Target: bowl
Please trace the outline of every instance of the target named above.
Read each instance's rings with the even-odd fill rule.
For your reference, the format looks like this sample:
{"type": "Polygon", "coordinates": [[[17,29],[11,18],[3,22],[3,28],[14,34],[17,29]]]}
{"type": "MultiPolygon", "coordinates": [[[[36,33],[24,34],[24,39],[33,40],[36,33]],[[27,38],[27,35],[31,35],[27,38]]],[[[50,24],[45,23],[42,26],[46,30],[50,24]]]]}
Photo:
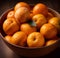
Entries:
{"type": "MultiPolygon", "coordinates": [[[[28,57],[36,57],[43,56],[48,54],[54,50],[58,47],[60,43],[59,44],[60,40],[60,39],[58,40],[57,41],[57,42],[53,44],[48,46],[38,47],[33,48],[23,47],[12,44],[8,42],[4,39],[5,34],[2,27],[3,23],[6,18],[8,12],[14,8],[10,8],[12,9],[9,9],[2,14],[0,18],[0,37],[9,48],[18,55],[28,57]]],[[[49,12],[53,13],[53,15],[59,18],[60,18],[60,14],[56,11],[50,8],[48,8],[49,12]]]]}

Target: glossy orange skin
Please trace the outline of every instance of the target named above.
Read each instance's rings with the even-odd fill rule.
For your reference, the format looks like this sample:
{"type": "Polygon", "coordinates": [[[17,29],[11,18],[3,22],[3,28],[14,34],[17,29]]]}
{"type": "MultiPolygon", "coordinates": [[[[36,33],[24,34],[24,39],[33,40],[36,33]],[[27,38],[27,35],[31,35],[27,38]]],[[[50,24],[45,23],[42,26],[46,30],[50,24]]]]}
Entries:
{"type": "Polygon", "coordinates": [[[19,25],[16,23],[15,18],[8,18],[4,21],[3,26],[3,28],[4,32],[8,35],[12,35],[19,30],[19,25]]]}
{"type": "Polygon", "coordinates": [[[48,46],[53,44],[58,41],[56,40],[49,40],[46,42],[46,46],[48,46]]]}
{"type": "Polygon", "coordinates": [[[55,26],[59,32],[60,28],[60,19],[58,17],[54,17],[52,18],[48,21],[48,22],[55,26]]]}
{"type": "Polygon", "coordinates": [[[19,24],[22,23],[26,22],[28,20],[30,13],[26,7],[22,7],[18,9],[17,9],[15,13],[16,22],[19,24]]]}
{"type": "Polygon", "coordinates": [[[40,31],[40,33],[47,39],[53,39],[53,36],[54,38],[57,34],[57,30],[56,27],[49,23],[44,24],[41,28],[40,31]]]}
{"type": "Polygon", "coordinates": [[[30,24],[24,23],[26,24],[22,24],[20,28],[20,30],[24,32],[28,35],[31,33],[36,31],[36,28],[29,25],[30,24]]]}
{"type": "Polygon", "coordinates": [[[20,31],[19,31],[15,33],[14,33],[11,40],[11,43],[14,44],[22,46],[24,46],[27,40],[27,36],[24,32],[20,31]]]}
{"type": "Polygon", "coordinates": [[[10,43],[11,43],[11,37],[13,36],[8,35],[6,37],[5,35],[5,40],[10,43]]]}
{"type": "Polygon", "coordinates": [[[48,12],[48,10],[47,6],[41,3],[36,4],[33,8],[33,12],[35,15],[38,14],[44,14],[42,15],[47,16],[48,12]]]}
{"type": "Polygon", "coordinates": [[[7,15],[7,18],[13,18],[14,16],[14,12],[15,14],[14,10],[10,11],[9,11],[7,15]]]}
{"type": "Polygon", "coordinates": [[[44,24],[47,23],[47,20],[44,15],[40,14],[37,14],[33,16],[32,19],[36,24],[36,27],[39,28],[44,24]]]}
{"type": "Polygon", "coordinates": [[[44,37],[38,32],[34,32],[30,34],[27,39],[27,43],[28,47],[40,47],[44,45],[45,41],[44,37]]]}
{"type": "Polygon", "coordinates": [[[20,2],[16,4],[14,8],[15,12],[18,8],[23,7],[29,8],[27,9],[30,10],[30,7],[28,3],[22,2],[20,2]]]}

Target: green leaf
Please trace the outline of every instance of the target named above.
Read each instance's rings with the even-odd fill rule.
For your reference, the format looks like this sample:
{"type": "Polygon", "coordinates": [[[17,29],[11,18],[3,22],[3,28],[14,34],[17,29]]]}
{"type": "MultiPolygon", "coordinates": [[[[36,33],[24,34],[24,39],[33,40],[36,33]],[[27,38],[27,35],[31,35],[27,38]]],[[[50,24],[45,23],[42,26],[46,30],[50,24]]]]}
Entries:
{"type": "Polygon", "coordinates": [[[32,26],[36,27],[36,23],[33,21],[29,21],[28,23],[32,26]]]}

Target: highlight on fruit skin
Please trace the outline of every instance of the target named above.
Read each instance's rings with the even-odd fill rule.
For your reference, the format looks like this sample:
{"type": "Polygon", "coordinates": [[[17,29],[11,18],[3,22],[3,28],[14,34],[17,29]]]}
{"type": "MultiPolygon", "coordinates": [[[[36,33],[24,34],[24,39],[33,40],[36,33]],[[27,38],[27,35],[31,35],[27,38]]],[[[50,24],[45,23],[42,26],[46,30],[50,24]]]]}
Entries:
{"type": "Polygon", "coordinates": [[[48,12],[48,8],[45,4],[41,3],[36,4],[33,8],[33,12],[35,15],[38,14],[44,14],[42,15],[47,16],[48,12]]]}
{"type": "Polygon", "coordinates": [[[26,24],[22,24],[20,27],[20,30],[24,32],[28,35],[33,32],[37,31],[35,27],[31,26],[27,23],[24,23],[26,24]]]}
{"type": "Polygon", "coordinates": [[[57,28],[58,32],[60,31],[60,19],[58,17],[54,17],[50,19],[49,20],[48,22],[53,25],[57,28]]]}
{"type": "Polygon", "coordinates": [[[7,35],[6,34],[5,39],[6,41],[10,43],[11,43],[11,37],[13,36],[7,35]]]}
{"type": "Polygon", "coordinates": [[[18,8],[23,7],[29,8],[27,9],[30,10],[30,7],[28,3],[24,2],[18,2],[15,6],[14,8],[15,12],[18,8]]]}
{"type": "Polygon", "coordinates": [[[47,39],[51,39],[57,35],[57,31],[56,27],[49,23],[44,24],[41,28],[40,31],[40,33],[47,39]]]}
{"type": "Polygon", "coordinates": [[[8,12],[7,17],[8,18],[14,18],[14,14],[15,14],[14,10],[12,10],[8,12]]]}
{"type": "Polygon", "coordinates": [[[53,44],[57,42],[57,40],[49,40],[47,41],[45,46],[48,46],[53,44]]]}
{"type": "Polygon", "coordinates": [[[27,36],[24,32],[20,31],[19,31],[15,33],[14,33],[11,40],[11,43],[14,44],[21,46],[24,46],[25,45],[27,40],[27,36]]]}
{"type": "Polygon", "coordinates": [[[27,43],[28,47],[42,47],[44,44],[45,43],[45,39],[44,39],[43,35],[40,34],[42,33],[36,32],[32,32],[34,33],[29,34],[27,39],[27,43]]]}
{"type": "Polygon", "coordinates": [[[29,10],[25,7],[21,7],[15,11],[15,15],[16,21],[18,24],[23,23],[27,21],[30,15],[30,14],[29,10]]]}
{"type": "Polygon", "coordinates": [[[46,17],[42,14],[37,14],[33,16],[32,19],[36,24],[39,29],[43,24],[47,23],[47,21],[46,17]]]}
{"type": "Polygon", "coordinates": [[[4,21],[3,26],[3,28],[4,32],[8,35],[12,35],[13,34],[19,30],[19,25],[16,23],[15,18],[8,18],[4,21]]]}

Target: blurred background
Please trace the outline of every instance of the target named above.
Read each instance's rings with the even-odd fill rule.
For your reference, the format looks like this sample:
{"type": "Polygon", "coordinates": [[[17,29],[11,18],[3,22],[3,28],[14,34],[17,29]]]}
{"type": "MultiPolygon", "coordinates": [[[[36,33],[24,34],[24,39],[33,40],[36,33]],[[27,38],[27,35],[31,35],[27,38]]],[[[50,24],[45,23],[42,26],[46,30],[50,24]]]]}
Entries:
{"type": "MultiPolygon", "coordinates": [[[[60,0],[0,0],[0,15],[1,17],[2,13],[5,13],[3,12],[10,8],[14,7],[14,5],[18,2],[23,1],[28,3],[31,4],[43,3],[47,5],[49,7],[59,12],[60,14],[60,0]]],[[[19,56],[14,53],[12,53],[14,52],[10,50],[4,43],[1,39],[0,37],[0,58],[24,58],[26,57],[19,56]]],[[[58,47],[58,48],[49,54],[45,56],[43,56],[43,58],[46,57],[47,58],[51,58],[55,57],[56,58],[60,58],[60,47],[58,47]]],[[[40,58],[40,57],[39,56],[39,58],[40,58]]]]}
{"type": "Polygon", "coordinates": [[[59,13],[60,11],[60,0],[0,0],[0,15],[6,10],[14,6],[17,2],[22,1],[24,1],[30,4],[35,4],[41,2],[39,3],[43,3],[47,5],[47,6],[52,8],[58,11],[59,13]]]}

